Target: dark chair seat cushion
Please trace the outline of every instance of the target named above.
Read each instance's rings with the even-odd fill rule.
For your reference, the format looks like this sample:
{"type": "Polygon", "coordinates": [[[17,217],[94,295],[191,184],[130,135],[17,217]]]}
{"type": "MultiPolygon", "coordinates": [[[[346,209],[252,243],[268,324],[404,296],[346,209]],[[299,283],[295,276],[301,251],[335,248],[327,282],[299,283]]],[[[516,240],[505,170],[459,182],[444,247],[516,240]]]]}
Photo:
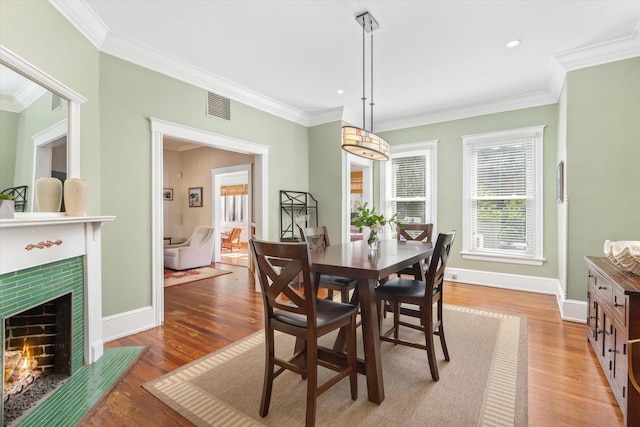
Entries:
{"type": "Polygon", "coordinates": [[[376,294],[397,296],[406,297],[416,297],[414,298],[424,297],[426,286],[425,282],[421,281],[403,278],[394,278],[377,287],[375,290],[376,294]]]}
{"type": "MultiPolygon", "coordinates": [[[[325,299],[319,299],[316,301],[317,319],[317,327],[320,328],[349,317],[357,312],[357,306],[332,301],[325,299]]],[[[305,315],[288,312],[281,310],[275,310],[273,317],[285,323],[298,327],[306,328],[306,317],[305,315]]]]}
{"type": "Polygon", "coordinates": [[[345,287],[350,286],[355,286],[357,283],[357,279],[350,278],[338,276],[329,275],[321,274],[320,278],[320,282],[324,284],[332,284],[337,286],[341,286],[345,287]]]}

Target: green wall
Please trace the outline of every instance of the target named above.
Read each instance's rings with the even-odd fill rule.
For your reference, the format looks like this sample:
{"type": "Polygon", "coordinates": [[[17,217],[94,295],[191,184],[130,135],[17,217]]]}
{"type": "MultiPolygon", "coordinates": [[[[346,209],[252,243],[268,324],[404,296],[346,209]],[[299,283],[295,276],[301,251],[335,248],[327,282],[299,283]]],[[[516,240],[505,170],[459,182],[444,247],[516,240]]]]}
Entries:
{"type": "Polygon", "coordinates": [[[16,148],[19,114],[0,110],[0,191],[14,186],[14,177],[16,162],[16,148]]]}
{"type": "Polygon", "coordinates": [[[151,135],[149,118],[156,118],[269,146],[268,185],[269,239],[279,239],[279,189],[290,189],[293,184],[298,190],[307,191],[309,173],[306,161],[308,157],[308,133],[305,127],[232,101],[230,121],[206,116],[207,91],[106,54],[100,54],[100,108],[101,112],[102,208],[104,214],[116,215],[117,219],[103,235],[103,278],[105,285],[103,304],[105,316],[151,305],[151,159],[151,135]]]}
{"type": "Polygon", "coordinates": [[[309,191],[318,201],[318,208],[319,214],[318,225],[326,225],[329,231],[331,244],[342,243],[342,230],[346,225],[346,218],[343,219],[342,206],[345,189],[342,184],[344,179],[343,154],[341,147],[341,122],[334,122],[312,127],[309,130],[309,191]]]}
{"type": "Polygon", "coordinates": [[[542,266],[533,266],[469,260],[463,260],[460,254],[462,247],[462,235],[458,233],[449,261],[449,266],[457,268],[542,277],[556,278],[558,273],[557,254],[557,229],[555,193],[555,173],[557,142],[557,104],[493,114],[381,133],[383,137],[392,145],[432,140],[438,140],[437,151],[437,220],[439,231],[454,230],[462,233],[462,199],[463,181],[462,136],[467,135],[541,125],[545,125],[543,154],[544,232],[544,244],[543,255],[546,260],[542,266]]]}
{"type": "Polygon", "coordinates": [[[636,58],[570,72],[567,76],[567,167],[568,227],[568,298],[586,300],[587,283],[584,256],[603,256],[603,245],[605,240],[640,240],[640,58],[636,58]]]}

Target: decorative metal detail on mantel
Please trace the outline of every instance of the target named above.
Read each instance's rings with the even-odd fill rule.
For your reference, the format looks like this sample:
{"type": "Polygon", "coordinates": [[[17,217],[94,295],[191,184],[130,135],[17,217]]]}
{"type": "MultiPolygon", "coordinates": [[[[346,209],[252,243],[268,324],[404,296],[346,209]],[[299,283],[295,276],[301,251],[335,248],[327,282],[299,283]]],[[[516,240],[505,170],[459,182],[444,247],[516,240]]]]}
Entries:
{"type": "Polygon", "coordinates": [[[62,245],[63,241],[59,239],[55,240],[57,241],[45,240],[47,241],[41,241],[36,244],[28,244],[25,248],[26,250],[30,250],[38,248],[39,249],[49,248],[55,245],[58,246],[62,245]]]}

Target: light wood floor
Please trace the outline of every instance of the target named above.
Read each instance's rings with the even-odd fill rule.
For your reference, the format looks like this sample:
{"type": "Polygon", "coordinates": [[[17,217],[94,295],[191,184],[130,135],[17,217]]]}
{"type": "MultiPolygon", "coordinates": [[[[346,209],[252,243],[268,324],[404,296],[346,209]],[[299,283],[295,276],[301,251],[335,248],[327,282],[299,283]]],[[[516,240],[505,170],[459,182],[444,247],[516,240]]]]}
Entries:
{"type": "Polygon", "coordinates": [[[223,264],[228,264],[241,266],[248,267],[249,261],[248,252],[249,252],[247,243],[241,242],[240,248],[234,248],[234,250],[230,250],[226,249],[221,251],[220,256],[220,262],[223,264]]]}
{"type": "MultiPolygon", "coordinates": [[[[263,328],[262,305],[260,294],[253,292],[253,280],[246,268],[224,266],[234,269],[234,273],[183,285],[170,287],[165,290],[165,325],[109,343],[107,347],[138,345],[148,346],[146,353],[133,369],[96,409],[86,424],[95,426],[191,426],[191,423],[161,403],[141,387],[142,383],[149,381],[263,328]]],[[[528,413],[530,426],[620,426],[623,422],[622,415],[600,369],[596,358],[586,342],[586,325],[562,321],[557,310],[555,297],[486,287],[448,283],[445,290],[445,303],[516,315],[528,319],[528,413]]]]}

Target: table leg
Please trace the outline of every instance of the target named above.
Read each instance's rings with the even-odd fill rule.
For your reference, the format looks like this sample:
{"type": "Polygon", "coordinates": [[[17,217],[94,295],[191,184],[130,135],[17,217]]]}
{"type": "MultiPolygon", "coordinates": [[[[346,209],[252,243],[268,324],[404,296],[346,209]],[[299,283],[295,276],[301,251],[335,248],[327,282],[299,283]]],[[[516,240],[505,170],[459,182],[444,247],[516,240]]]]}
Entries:
{"type": "Polygon", "coordinates": [[[362,328],[367,382],[368,400],[377,404],[381,404],[385,397],[380,350],[380,337],[379,325],[375,294],[376,280],[370,279],[358,279],[358,288],[361,310],[362,328]]]}

